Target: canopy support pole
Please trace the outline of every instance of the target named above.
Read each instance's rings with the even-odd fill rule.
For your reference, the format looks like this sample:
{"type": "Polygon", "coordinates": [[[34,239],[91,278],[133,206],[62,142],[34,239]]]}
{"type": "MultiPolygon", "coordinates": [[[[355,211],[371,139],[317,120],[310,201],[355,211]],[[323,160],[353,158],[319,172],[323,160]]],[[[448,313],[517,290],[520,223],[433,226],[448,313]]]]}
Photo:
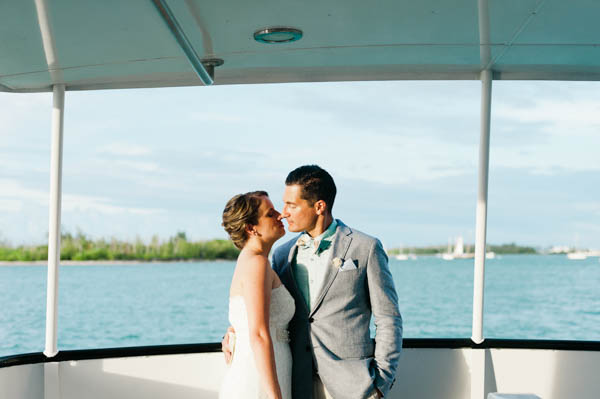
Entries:
{"type": "MultiPolygon", "coordinates": [[[[485,260],[486,250],[487,208],[489,167],[489,150],[491,107],[491,95],[493,75],[492,71],[493,63],[491,55],[489,5],[487,0],[478,0],[478,13],[481,69],[480,78],[481,82],[480,123],[480,137],[478,175],[478,192],[476,210],[476,226],[474,272],[472,332],[471,340],[476,344],[480,344],[484,341],[483,330],[485,260]]],[[[471,399],[484,399],[486,394],[486,349],[473,348],[471,352],[470,366],[471,376],[471,399]]]]}
{"type": "Polygon", "coordinates": [[[491,107],[492,73],[489,69],[481,72],[482,91],[481,102],[481,127],[479,153],[478,190],[476,213],[476,229],[474,275],[473,310],[472,333],[471,340],[478,345],[484,341],[483,332],[484,281],[486,245],[487,215],[488,184],[489,166],[489,150],[491,107]]]}
{"type": "Polygon", "coordinates": [[[54,357],[58,352],[57,343],[58,291],[58,268],[60,260],[60,237],[61,215],[63,130],[65,86],[62,73],[58,59],[48,4],[47,0],[35,0],[35,3],[43,46],[50,76],[53,83],[53,100],[52,123],[50,186],[49,215],[48,260],[46,315],[45,348],[44,353],[47,358],[54,357]]]}
{"type": "Polygon", "coordinates": [[[49,227],[48,260],[46,326],[45,347],[44,353],[48,358],[53,357],[58,353],[57,344],[58,289],[60,253],[61,200],[62,192],[62,162],[63,142],[64,108],[65,84],[53,85],[52,137],[51,142],[50,200],[49,209],[49,227]]]}
{"type": "MultiPolygon", "coordinates": [[[[476,213],[476,238],[475,245],[473,303],[472,340],[476,345],[484,342],[483,329],[484,295],[484,281],[486,246],[487,212],[488,183],[489,169],[489,150],[491,105],[492,71],[488,69],[481,72],[482,91],[481,96],[481,125],[479,155],[478,190],[476,213]]],[[[486,390],[485,381],[486,367],[485,363],[486,349],[472,349],[471,358],[471,399],[484,399],[486,390]]]]}

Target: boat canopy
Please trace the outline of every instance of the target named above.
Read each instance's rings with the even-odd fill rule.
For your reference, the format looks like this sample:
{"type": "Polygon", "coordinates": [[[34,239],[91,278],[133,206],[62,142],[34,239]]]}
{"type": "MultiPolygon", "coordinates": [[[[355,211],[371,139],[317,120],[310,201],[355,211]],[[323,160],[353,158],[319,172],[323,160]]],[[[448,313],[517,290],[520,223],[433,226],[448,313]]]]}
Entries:
{"type": "Polygon", "coordinates": [[[78,90],[194,86],[203,84],[161,9],[161,3],[170,9],[173,20],[200,61],[219,59],[225,62],[214,71],[214,84],[381,80],[480,80],[482,70],[491,70],[493,80],[600,80],[600,2],[595,0],[452,0],[379,0],[372,2],[361,0],[298,1],[282,0],[247,1],[155,0],[60,0],[47,2],[47,22],[55,52],[49,51],[35,1],[7,0],[0,5],[0,92],[51,92],[54,85],[64,84],[67,90],[78,90]],[[301,31],[302,39],[292,42],[268,44],[255,39],[255,32],[271,27],[288,27],[301,31]]]}

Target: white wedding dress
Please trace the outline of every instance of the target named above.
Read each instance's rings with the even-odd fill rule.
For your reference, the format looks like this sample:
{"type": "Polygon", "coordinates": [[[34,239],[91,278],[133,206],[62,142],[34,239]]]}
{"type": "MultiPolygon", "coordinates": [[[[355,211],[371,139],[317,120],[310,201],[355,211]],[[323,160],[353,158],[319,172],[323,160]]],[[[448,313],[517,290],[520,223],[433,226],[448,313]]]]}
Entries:
{"type": "MultiPolygon", "coordinates": [[[[233,358],[224,378],[218,399],[262,399],[267,397],[262,386],[256,366],[254,355],[249,341],[248,322],[246,307],[242,295],[229,298],[229,320],[235,331],[235,344],[233,358]]],[[[271,291],[270,311],[269,316],[270,332],[273,345],[277,375],[283,398],[291,399],[292,358],[289,343],[288,323],[294,315],[295,309],[294,299],[282,284],[271,291]]]]}

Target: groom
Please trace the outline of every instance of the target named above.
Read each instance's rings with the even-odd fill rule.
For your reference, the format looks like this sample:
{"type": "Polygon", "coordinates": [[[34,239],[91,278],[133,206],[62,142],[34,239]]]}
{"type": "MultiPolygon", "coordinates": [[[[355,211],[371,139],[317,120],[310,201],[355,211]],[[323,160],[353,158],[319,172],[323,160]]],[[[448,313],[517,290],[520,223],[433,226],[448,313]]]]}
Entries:
{"type": "Polygon", "coordinates": [[[397,296],[385,253],[379,240],[346,226],[341,220],[331,217],[337,188],[330,173],[315,165],[305,165],[290,172],[285,182],[283,218],[287,219],[289,231],[303,233],[276,249],[273,256],[273,268],[295,300],[296,312],[289,324],[293,362],[292,387],[293,399],[349,399],[380,398],[388,393],[394,381],[402,344],[402,321],[397,302],[397,296]],[[376,328],[374,341],[370,338],[369,325],[373,314],[376,328]]]}

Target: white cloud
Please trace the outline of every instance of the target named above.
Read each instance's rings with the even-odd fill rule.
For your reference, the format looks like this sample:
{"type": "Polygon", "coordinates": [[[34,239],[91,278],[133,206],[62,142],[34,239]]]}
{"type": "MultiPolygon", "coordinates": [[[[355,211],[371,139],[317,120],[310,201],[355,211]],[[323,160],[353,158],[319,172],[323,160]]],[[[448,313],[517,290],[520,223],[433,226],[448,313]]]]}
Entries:
{"type": "Polygon", "coordinates": [[[152,215],[164,212],[164,210],[160,209],[146,208],[126,207],[113,204],[111,200],[107,198],[80,195],[66,194],[63,197],[62,207],[63,211],[88,211],[111,215],[127,213],[138,215],[152,215]]]}
{"type": "Polygon", "coordinates": [[[23,208],[23,205],[21,201],[12,199],[0,199],[0,212],[21,212],[23,208]]]}
{"type": "Polygon", "coordinates": [[[543,124],[542,129],[555,135],[565,135],[570,137],[582,135],[587,137],[591,131],[596,131],[600,126],[600,101],[592,102],[588,100],[584,101],[561,101],[558,99],[541,99],[534,102],[531,107],[516,106],[504,103],[502,103],[494,107],[495,116],[521,123],[536,123],[543,124]]]}
{"type": "Polygon", "coordinates": [[[105,153],[113,155],[122,156],[129,156],[133,157],[138,156],[149,155],[153,152],[149,147],[137,145],[125,142],[115,142],[108,145],[101,147],[99,151],[101,153],[105,153]]]}
{"type": "Polygon", "coordinates": [[[126,160],[118,160],[114,161],[115,165],[119,167],[123,167],[131,169],[142,172],[155,172],[159,170],[158,164],[151,162],[136,161],[126,160]]]}
{"type": "MultiPolygon", "coordinates": [[[[72,211],[79,211],[96,212],[109,215],[120,214],[147,215],[152,215],[167,212],[163,209],[134,207],[122,206],[114,203],[111,199],[103,197],[91,196],[63,193],[62,198],[62,210],[67,212],[72,211]]],[[[39,206],[49,207],[49,192],[24,187],[19,182],[8,179],[0,179],[0,185],[3,189],[3,197],[0,201],[0,211],[10,213],[22,212],[24,207],[23,203],[29,202],[39,206]]]]}
{"type": "Polygon", "coordinates": [[[600,216],[600,202],[574,202],[573,207],[577,210],[583,212],[588,213],[595,216],[600,216]]]}
{"type": "MultiPolygon", "coordinates": [[[[193,122],[203,122],[208,123],[213,122],[224,123],[238,123],[243,121],[243,118],[240,116],[235,114],[235,111],[229,112],[228,113],[222,112],[217,112],[210,110],[212,111],[192,112],[189,115],[189,120],[193,122]]],[[[201,130],[203,126],[198,126],[198,129],[201,130]]]]}
{"type": "Polygon", "coordinates": [[[0,179],[0,187],[2,187],[2,193],[3,199],[8,201],[12,200],[33,202],[39,205],[48,205],[49,201],[49,192],[23,187],[22,184],[14,180],[8,179],[0,179]]]}

